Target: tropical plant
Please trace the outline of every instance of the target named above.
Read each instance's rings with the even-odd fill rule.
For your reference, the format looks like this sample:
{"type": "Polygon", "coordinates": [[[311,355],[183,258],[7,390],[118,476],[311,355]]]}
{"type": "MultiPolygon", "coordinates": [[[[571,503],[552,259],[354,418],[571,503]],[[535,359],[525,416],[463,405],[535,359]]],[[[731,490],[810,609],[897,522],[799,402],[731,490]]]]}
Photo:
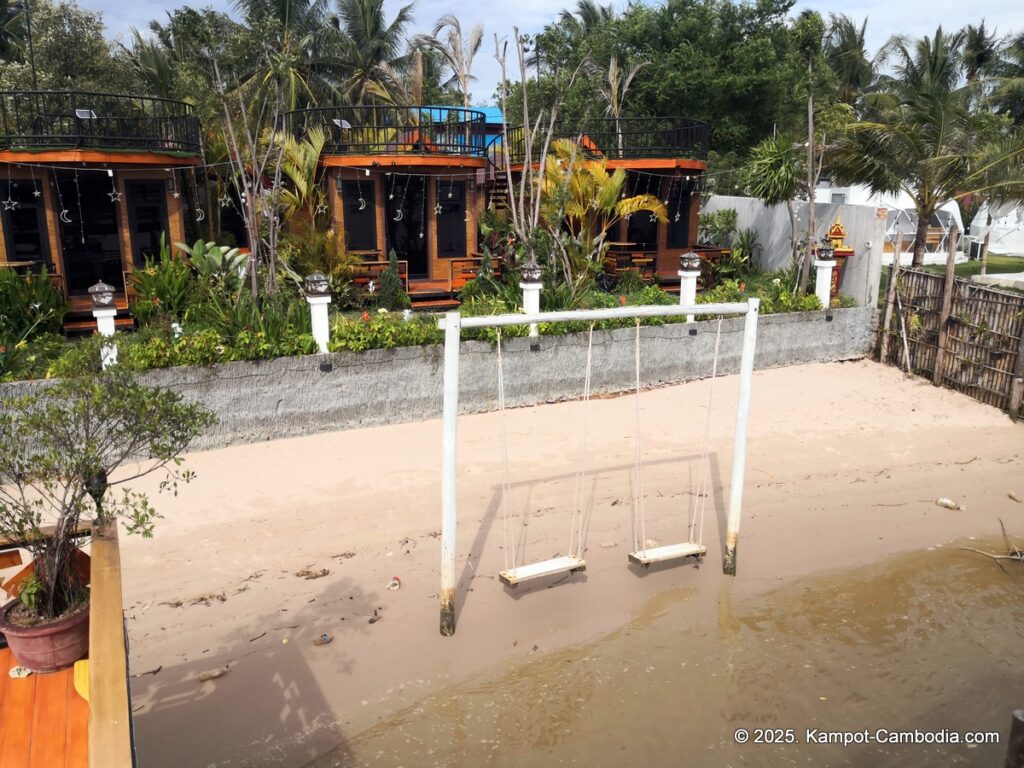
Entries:
{"type": "Polygon", "coordinates": [[[723,208],[713,211],[703,211],[698,216],[698,242],[702,245],[721,248],[729,248],[737,229],[738,215],[737,209],[723,208]]]}
{"type": "Polygon", "coordinates": [[[417,35],[412,41],[414,46],[437,51],[452,70],[451,78],[445,85],[457,86],[463,98],[463,106],[468,110],[471,105],[471,85],[474,79],[472,73],[473,61],[482,43],[484,31],[482,24],[476,24],[470,31],[468,36],[464,36],[460,20],[453,14],[447,14],[438,19],[430,35],[417,35]]]}
{"type": "Polygon", "coordinates": [[[191,246],[184,243],[176,243],[176,247],[183,252],[203,283],[217,287],[228,293],[236,292],[244,280],[249,258],[237,248],[230,248],[218,245],[214,242],[198,240],[191,246]]]}
{"type": "Polygon", "coordinates": [[[567,283],[574,283],[581,276],[594,274],[600,269],[609,245],[607,235],[622,219],[644,212],[654,215],[660,223],[668,221],[664,203],[653,195],[646,193],[623,198],[623,189],[628,175],[623,168],[609,170],[607,159],[587,159],[574,141],[561,139],[552,143],[550,152],[545,159],[541,181],[541,210],[551,246],[553,264],[567,283]]]}
{"type": "Polygon", "coordinates": [[[836,80],[839,100],[853,107],[857,106],[863,93],[871,86],[875,78],[876,64],[867,54],[866,43],[866,35],[867,17],[858,26],[852,18],[845,14],[831,14],[829,27],[825,40],[824,50],[825,58],[836,80]]]}
{"type": "Polygon", "coordinates": [[[145,493],[124,488],[119,496],[108,495],[108,490],[157,471],[165,474],[159,488],[176,492],[178,484],[190,481],[193,473],[180,469],[180,454],[200,432],[214,422],[213,416],[201,405],[183,403],[180,395],[170,390],[149,388],[137,383],[128,373],[115,371],[69,378],[25,396],[0,399],[0,536],[23,543],[32,555],[36,580],[25,600],[31,605],[30,616],[52,621],[88,598],[75,565],[74,536],[82,520],[91,519],[102,525],[124,518],[128,532],[151,537],[158,514],[145,493]]]}
{"type": "Polygon", "coordinates": [[[622,132],[621,123],[624,102],[635,77],[649,63],[645,61],[633,62],[623,69],[619,65],[618,58],[614,53],[611,57],[606,71],[602,70],[591,63],[588,70],[593,74],[604,76],[604,81],[599,83],[597,87],[599,92],[605,101],[605,112],[613,121],[616,134],[619,154],[621,156],[624,149],[624,140],[622,132]]]}
{"type": "Polygon", "coordinates": [[[379,308],[390,310],[399,310],[408,308],[412,305],[410,299],[402,284],[399,276],[397,255],[395,249],[390,249],[388,256],[388,266],[381,274],[376,299],[376,303],[379,308]]]}
{"type": "Polygon", "coordinates": [[[178,320],[182,318],[189,300],[194,290],[194,276],[191,268],[185,260],[172,253],[166,240],[166,234],[161,234],[158,260],[146,257],[143,269],[132,272],[131,279],[136,295],[133,305],[133,313],[144,326],[158,316],[178,320]]]}
{"type": "Polygon", "coordinates": [[[1018,131],[994,132],[988,115],[971,110],[972,87],[961,82],[964,34],[946,34],[940,27],[932,37],[921,38],[912,44],[896,38],[890,45],[895,60],[894,75],[880,79],[879,89],[884,97],[872,119],[855,123],[839,141],[831,164],[839,182],[865,183],[877,192],[904,192],[912,199],[917,215],[913,264],[922,265],[929,222],[938,207],[947,201],[971,194],[1006,199],[1024,198],[1024,136],[1018,131]]]}
{"type": "Polygon", "coordinates": [[[342,73],[341,89],[351,103],[356,105],[392,100],[396,76],[405,69],[406,57],[401,53],[405,40],[405,29],[412,20],[412,4],[400,8],[391,22],[387,22],[384,11],[384,0],[336,0],[336,13],[329,22],[343,33],[339,42],[339,66],[342,73]]]}
{"type": "Polygon", "coordinates": [[[282,146],[281,171],[290,184],[282,187],[281,195],[287,232],[296,237],[309,237],[326,226],[328,211],[326,196],[322,183],[323,171],[319,163],[326,140],[326,135],[320,127],[314,127],[305,131],[301,140],[289,135],[276,137],[282,146]]]}

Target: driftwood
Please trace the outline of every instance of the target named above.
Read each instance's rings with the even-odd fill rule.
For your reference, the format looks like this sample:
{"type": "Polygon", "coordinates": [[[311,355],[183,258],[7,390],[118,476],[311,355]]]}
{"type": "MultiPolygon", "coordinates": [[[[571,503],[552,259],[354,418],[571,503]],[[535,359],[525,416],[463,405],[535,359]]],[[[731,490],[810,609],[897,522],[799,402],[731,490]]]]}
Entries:
{"type": "Polygon", "coordinates": [[[1020,548],[1011,540],[1006,531],[1005,525],[1001,519],[999,520],[1003,536],[1009,554],[1000,555],[989,553],[975,548],[967,547],[961,547],[962,550],[973,552],[987,557],[991,559],[1005,572],[1007,572],[1000,561],[1007,560],[1024,563],[1024,551],[1020,548]]]}

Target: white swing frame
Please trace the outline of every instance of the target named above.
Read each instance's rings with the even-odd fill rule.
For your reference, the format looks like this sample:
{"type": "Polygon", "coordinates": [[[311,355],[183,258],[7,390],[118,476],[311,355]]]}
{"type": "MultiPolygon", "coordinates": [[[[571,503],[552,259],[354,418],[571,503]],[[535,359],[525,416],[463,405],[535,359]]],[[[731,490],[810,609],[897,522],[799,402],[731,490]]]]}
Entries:
{"type": "MultiPolygon", "coordinates": [[[[630,306],[601,309],[462,317],[458,311],[446,313],[437,326],[445,332],[443,381],[441,498],[442,514],[441,550],[440,631],[445,637],[455,633],[456,540],[457,530],[457,433],[459,406],[459,370],[462,329],[564,322],[594,322],[602,320],[633,319],[695,315],[713,316],[744,315],[745,319],[740,369],[740,389],[736,412],[726,545],[723,563],[725,573],[734,575],[745,471],[746,441],[755,350],[759,299],[753,298],[743,303],[720,303],[688,306],[677,305],[630,306]]],[[[519,567],[514,581],[583,569],[578,557],[562,557],[519,567]]],[[[670,547],[646,550],[645,558],[662,555],[675,559],[681,555],[667,551],[683,545],[670,545],[670,547]]]]}

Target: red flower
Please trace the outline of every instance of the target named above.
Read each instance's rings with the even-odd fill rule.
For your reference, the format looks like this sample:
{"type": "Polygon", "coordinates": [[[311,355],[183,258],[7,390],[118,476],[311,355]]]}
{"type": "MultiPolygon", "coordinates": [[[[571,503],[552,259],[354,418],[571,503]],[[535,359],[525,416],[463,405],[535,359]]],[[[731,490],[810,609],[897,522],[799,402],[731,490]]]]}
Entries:
{"type": "Polygon", "coordinates": [[[627,302],[626,296],[624,295],[620,295],[619,299],[620,303],[620,305],[625,306],[627,302]]]}
{"type": "Polygon", "coordinates": [[[364,310],[361,315],[361,319],[365,322],[369,322],[370,320],[370,316],[367,311],[364,310]]]}

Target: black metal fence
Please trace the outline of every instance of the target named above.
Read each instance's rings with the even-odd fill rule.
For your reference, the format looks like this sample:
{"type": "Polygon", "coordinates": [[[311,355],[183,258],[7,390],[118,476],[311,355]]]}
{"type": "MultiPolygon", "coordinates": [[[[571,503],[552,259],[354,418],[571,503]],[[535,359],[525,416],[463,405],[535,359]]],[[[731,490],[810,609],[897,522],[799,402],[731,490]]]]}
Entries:
{"type": "Polygon", "coordinates": [[[486,118],[483,112],[453,107],[399,106],[347,106],[303,109],[286,113],[282,116],[282,129],[299,139],[310,129],[318,127],[326,133],[325,153],[339,155],[434,154],[456,156],[484,157],[486,150],[486,118]]]}
{"type": "MultiPolygon", "coordinates": [[[[951,311],[946,326],[945,345],[940,379],[943,385],[1003,410],[1010,410],[1014,379],[1020,375],[1022,365],[1019,360],[1024,332],[1024,296],[982,286],[957,277],[953,291],[951,311]]],[[[884,361],[934,379],[938,348],[945,275],[913,269],[904,269],[899,272],[896,288],[898,299],[888,328],[881,330],[890,337],[884,361]]]]}
{"type": "Polygon", "coordinates": [[[70,91],[26,91],[20,92],[0,92],[0,149],[109,149],[198,153],[202,150],[199,124],[191,106],[184,102],[159,98],[70,91]]]}
{"type": "MultiPolygon", "coordinates": [[[[709,128],[706,123],[689,118],[673,117],[651,117],[647,118],[596,118],[581,122],[560,122],[555,125],[551,140],[566,139],[575,141],[582,152],[591,157],[610,159],[679,158],[705,160],[708,152],[709,128]]],[[[508,152],[513,163],[524,163],[526,158],[525,133],[521,126],[508,128],[508,152]]],[[[539,136],[530,152],[535,163],[543,148],[544,136],[539,136]]]]}

